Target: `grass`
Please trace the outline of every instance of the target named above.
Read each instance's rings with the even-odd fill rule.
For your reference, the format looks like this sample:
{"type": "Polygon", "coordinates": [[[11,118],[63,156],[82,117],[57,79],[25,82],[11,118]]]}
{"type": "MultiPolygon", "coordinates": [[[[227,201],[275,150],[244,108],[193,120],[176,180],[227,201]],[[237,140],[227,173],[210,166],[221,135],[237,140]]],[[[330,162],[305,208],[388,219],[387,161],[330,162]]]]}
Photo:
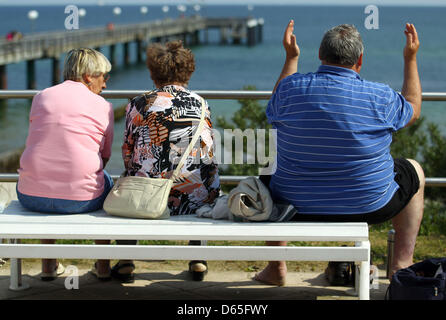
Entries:
{"type": "MultiPolygon", "coordinates": [[[[414,257],[414,262],[418,262],[433,257],[446,257],[446,235],[419,235],[417,241],[414,257]]],[[[376,230],[371,228],[369,235],[372,252],[372,263],[382,269],[386,269],[387,245],[387,234],[388,230],[376,230]]],[[[221,271],[228,271],[235,270],[249,272],[256,272],[262,270],[266,265],[267,261],[210,261],[209,266],[210,270],[221,271]]],[[[139,268],[154,270],[187,270],[187,262],[183,261],[147,261],[136,263],[139,268]]],[[[310,271],[321,272],[326,268],[328,262],[306,262],[296,261],[287,263],[289,271],[299,271],[306,272],[310,271]]],[[[208,245],[252,245],[256,246],[263,245],[263,242],[212,241],[208,241],[208,245]]],[[[89,268],[94,262],[90,260],[73,259],[65,259],[63,264],[89,268]]],[[[151,245],[186,245],[188,241],[140,241],[140,244],[151,245]]],[[[333,242],[291,242],[287,245],[306,246],[316,246],[333,245],[333,242]]],[[[92,244],[94,241],[82,240],[71,241],[65,240],[57,240],[58,244],[70,243],[85,244],[92,244]]],[[[24,265],[29,267],[39,262],[39,259],[26,259],[24,265]]],[[[39,240],[23,240],[22,243],[39,243],[39,240]]],[[[337,242],[336,245],[353,245],[353,243],[343,242],[337,242]]]]}

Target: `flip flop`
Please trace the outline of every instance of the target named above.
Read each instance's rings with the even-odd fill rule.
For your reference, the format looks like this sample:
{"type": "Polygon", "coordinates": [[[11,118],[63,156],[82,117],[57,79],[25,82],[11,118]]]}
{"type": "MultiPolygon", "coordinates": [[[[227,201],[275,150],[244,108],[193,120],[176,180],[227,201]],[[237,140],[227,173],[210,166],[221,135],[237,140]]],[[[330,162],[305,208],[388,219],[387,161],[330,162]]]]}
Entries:
{"type": "Polygon", "coordinates": [[[132,263],[124,263],[120,264],[119,262],[113,266],[111,270],[111,276],[116,279],[121,281],[123,283],[133,283],[134,281],[134,276],[133,272],[135,269],[135,265],[132,263]],[[118,271],[123,271],[121,270],[126,270],[126,271],[130,270],[130,272],[121,273],[118,271]]]}
{"type": "Polygon", "coordinates": [[[206,261],[198,260],[193,260],[189,262],[189,271],[192,275],[193,280],[196,281],[202,281],[204,278],[208,271],[207,263],[206,261]]]}

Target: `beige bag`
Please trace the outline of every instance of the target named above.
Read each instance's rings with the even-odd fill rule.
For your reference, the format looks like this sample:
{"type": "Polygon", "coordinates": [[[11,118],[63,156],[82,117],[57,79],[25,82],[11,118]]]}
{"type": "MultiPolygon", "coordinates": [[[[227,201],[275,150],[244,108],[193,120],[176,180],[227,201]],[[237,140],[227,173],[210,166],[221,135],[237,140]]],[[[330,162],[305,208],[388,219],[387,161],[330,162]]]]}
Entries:
{"type": "Polygon", "coordinates": [[[252,221],[268,221],[273,210],[273,201],[267,187],[256,177],[249,177],[239,182],[238,186],[230,191],[228,198],[228,207],[233,215],[252,221]]]}
{"type": "Polygon", "coordinates": [[[186,159],[199,137],[204,125],[205,109],[205,102],[201,98],[201,116],[199,125],[188,147],[181,158],[175,171],[170,179],[141,177],[137,176],[120,177],[105,199],[103,207],[106,212],[111,215],[133,218],[156,219],[168,219],[170,216],[170,210],[168,207],[168,199],[173,182],[178,175],[186,159]]]}

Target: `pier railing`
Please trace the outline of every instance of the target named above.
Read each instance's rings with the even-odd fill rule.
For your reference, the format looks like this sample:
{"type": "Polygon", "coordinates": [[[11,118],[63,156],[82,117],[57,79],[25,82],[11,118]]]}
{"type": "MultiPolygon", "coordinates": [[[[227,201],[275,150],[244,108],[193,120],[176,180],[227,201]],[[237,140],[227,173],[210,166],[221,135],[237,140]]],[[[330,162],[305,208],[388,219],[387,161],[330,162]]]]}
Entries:
{"type": "Polygon", "coordinates": [[[249,38],[249,28],[252,23],[259,24],[263,24],[262,19],[244,18],[207,18],[198,16],[178,19],[169,19],[150,21],[142,23],[123,25],[118,25],[87,28],[77,30],[34,33],[17,40],[8,41],[4,39],[0,39],[0,65],[15,63],[26,60],[57,57],[73,48],[84,47],[89,47],[93,48],[122,43],[127,43],[137,41],[141,41],[150,42],[154,39],[184,34],[193,34],[201,30],[214,29],[229,30],[225,37],[229,37],[239,40],[243,38],[249,38]]]}
{"type": "MultiPolygon", "coordinates": [[[[220,183],[223,185],[236,185],[248,176],[220,176],[220,183]]],[[[431,178],[427,177],[425,186],[430,187],[446,187],[446,178],[431,178]]],[[[0,182],[17,182],[19,176],[18,174],[14,174],[0,173],[0,182]]],[[[111,175],[112,179],[116,181],[119,177],[119,175],[111,175]]]]}
{"type": "MultiPolygon", "coordinates": [[[[219,99],[226,100],[245,99],[268,100],[273,92],[269,91],[254,91],[232,90],[225,91],[207,90],[196,90],[193,91],[207,99],[219,99]]],[[[4,99],[31,99],[40,91],[36,90],[0,90],[0,101],[4,99]]],[[[145,92],[142,90],[106,90],[101,93],[104,98],[111,99],[130,99],[145,92]]],[[[424,92],[422,95],[422,101],[446,101],[446,92],[424,92]]],[[[426,186],[431,187],[446,187],[446,177],[426,177],[426,186]]],[[[222,184],[227,184],[231,185],[236,184],[245,178],[247,176],[221,176],[220,179],[222,184]]],[[[12,174],[0,173],[0,182],[18,182],[18,174],[12,174]]],[[[116,180],[119,176],[112,176],[116,180]]]]}
{"type": "MultiPolygon", "coordinates": [[[[263,100],[269,100],[273,92],[269,91],[234,90],[233,90],[193,90],[205,99],[226,100],[250,99],[263,100]]],[[[131,99],[146,92],[148,90],[104,90],[100,95],[107,99],[131,99]]],[[[0,100],[5,99],[32,99],[36,94],[40,92],[39,90],[0,90],[0,100]]],[[[446,92],[422,92],[422,101],[446,101],[446,92]]]]}

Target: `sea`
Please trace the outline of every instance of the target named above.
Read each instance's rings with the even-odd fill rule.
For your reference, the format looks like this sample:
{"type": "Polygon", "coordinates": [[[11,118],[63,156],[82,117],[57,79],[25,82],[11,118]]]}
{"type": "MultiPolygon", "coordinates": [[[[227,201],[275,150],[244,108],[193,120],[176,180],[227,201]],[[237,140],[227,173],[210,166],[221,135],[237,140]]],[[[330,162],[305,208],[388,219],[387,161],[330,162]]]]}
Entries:
{"type": "MultiPolygon", "coordinates": [[[[209,32],[209,43],[191,47],[196,59],[196,69],[189,83],[190,90],[240,90],[249,85],[261,90],[272,90],[281,70],[285,56],[282,44],[283,30],[292,18],[295,22],[295,33],[301,52],[299,63],[299,73],[315,72],[320,64],[318,57],[318,48],[324,32],[333,26],[345,23],[354,24],[361,34],[365,48],[361,77],[368,80],[386,83],[396,90],[401,91],[403,76],[403,62],[402,55],[405,42],[404,27],[407,22],[414,24],[417,29],[421,45],[417,56],[423,92],[446,92],[446,7],[404,7],[378,6],[374,12],[366,11],[366,6],[303,6],[265,5],[250,6],[210,5],[200,2],[201,8],[197,11],[187,4],[185,12],[179,11],[177,7],[171,5],[167,13],[163,12],[162,5],[147,6],[147,14],[141,14],[141,6],[120,5],[121,11],[119,15],[113,14],[116,6],[100,5],[78,6],[85,9],[86,15],[79,20],[79,29],[105,25],[111,22],[117,25],[134,23],[199,14],[206,17],[245,17],[264,18],[263,41],[252,47],[246,45],[220,44],[220,35],[218,31],[209,32]],[[371,13],[375,15],[371,29],[371,13]]],[[[0,6],[0,35],[5,35],[13,29],[25,34],[37,32],[65,30],[65,6],[0,6]],[[30,20],[27,14],[32,10],[38,11],[38,19],[30,20]]],[[[27,136],[30,101],[12,99],[0,108],[0,153],[23,146],[27,136]]],[[[121,46],[117,46],[117,65],[112,71],[106,89],[117,90],[151,90],[154,86],[144,63],[136,64],[136,45],[132,44],[130,50],[132,62],[131,66],[124,66],[121,46]]],[[[120,174],[123,169],[120,149],[123,137],[124,123],[122,118],[116,122],[112,158],[106,168],[113,174],[120,174]]],[[[442,132],[446,133],[446,102],[424,102],[422,112],[427,121],[437,123],[442,132]]],[[[26,66],[23,62],[7,65],[8,89],[26,90],[26,66]]],[[[222,116],[230,120],[231,116],[239,107],[239,102],[232,100],[210,100],[212,119],[222,116]]],[[[37,86],[39,90],[51,86],[51,60],[36,61],[37,86]]],[[[126,104],[126,99],[110,100],[116,108],[126,104]]],[[[110,48],[104,47],[100,49],[108,57],[110,48]]],[[[266,106],[268,101],[259,101],[266,106]]],[[[204,33],[200,38],[204,43],[204,33]]]]}

